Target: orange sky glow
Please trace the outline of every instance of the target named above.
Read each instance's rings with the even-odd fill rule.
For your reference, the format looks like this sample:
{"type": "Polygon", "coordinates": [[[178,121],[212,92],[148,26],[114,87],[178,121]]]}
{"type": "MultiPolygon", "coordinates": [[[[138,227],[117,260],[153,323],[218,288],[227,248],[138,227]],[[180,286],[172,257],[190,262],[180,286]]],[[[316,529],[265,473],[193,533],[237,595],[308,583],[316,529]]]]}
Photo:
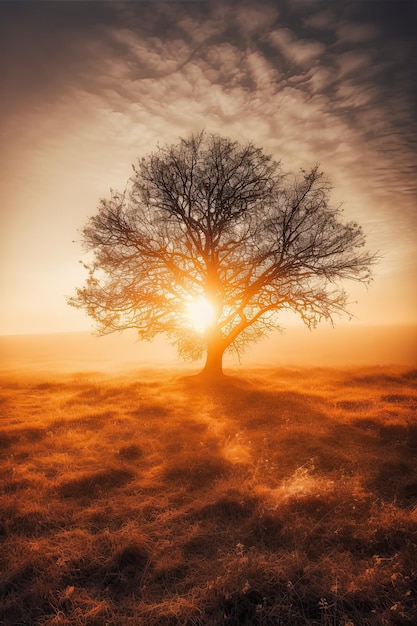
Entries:
{"type": "MultiPolygon", "coordinates": [[[[335,320],[337,326],[402,326],[409,329],[410,344],[415,343],[417,318],[417,257],[415,236],[417,219],[416,98],[415,76],[417,53],[412,18],[417,18],[416,4],[411,2],[345,3],[279,1],[207,2],[180,3],[45,2],[0,2],[2,85],[0,128],[1,161],[0,322],[1,335],[85,331],[94,327],[83,311],[68,307],[66,300],[85,279],[78,233],[110,188],[122,190],[132,172],[131,164],[160,144],[170,143],[204,128],[241,141],[251,140],[282,162],[284,172],[319,164],[334,185],[333,202],[343,202],[345,218],[359,221],[367,234],[368,248],[382,255],[370,287],[346,284],[354,320],[335,320]]],[[[290,330],[296,321],[287,315],[282,324],[290,330]]]]}

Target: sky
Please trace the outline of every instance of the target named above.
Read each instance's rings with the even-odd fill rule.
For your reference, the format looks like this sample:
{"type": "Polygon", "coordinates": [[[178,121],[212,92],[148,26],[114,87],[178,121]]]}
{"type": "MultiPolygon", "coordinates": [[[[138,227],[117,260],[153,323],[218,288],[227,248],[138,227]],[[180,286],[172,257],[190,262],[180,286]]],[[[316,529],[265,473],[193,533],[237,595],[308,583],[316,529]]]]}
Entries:
{"type": "Polygon", "coordinates": [[[368,248],[382,255],[371,287],[345,284],[352,301],[353,325],[416,324],[417,305],[417,252],[416,248],[417,198],[417,2],[397,0],[326,1],[278,0],[131,2],[53,0],[44,2],[4,1],[0,1],[0,209],[1,229],[0,252],[0,334],[40,333],[91,330],[94,323],[82,312],[68,306],[66,300],[87,278],[81,264],[80,230],[97,208],[99,198],[108,197],[110,188],[122,190],[132,173],[132,164],[160,144],[171,143],[202,129],[245,142],[249,139],[282,162],[283,171],[295,171],[318,163],[333,183],[333,203],[343,202],[345,218],[359,221],[367,234],[368,248]]]}

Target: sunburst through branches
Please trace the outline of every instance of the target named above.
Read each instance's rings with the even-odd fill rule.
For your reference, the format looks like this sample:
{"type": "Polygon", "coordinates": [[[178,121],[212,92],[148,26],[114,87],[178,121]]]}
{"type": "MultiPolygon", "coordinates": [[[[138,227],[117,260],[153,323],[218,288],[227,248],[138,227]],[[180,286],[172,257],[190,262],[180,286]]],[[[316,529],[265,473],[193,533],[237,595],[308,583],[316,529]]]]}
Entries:
{"type": "Polygon", "coordinates": [[[215,319],[215,311],[213,306],[209,300],[203,296],[190,300],[187,304],[187,316],[192,327],[196,331],[202,334],[215,319]]]}

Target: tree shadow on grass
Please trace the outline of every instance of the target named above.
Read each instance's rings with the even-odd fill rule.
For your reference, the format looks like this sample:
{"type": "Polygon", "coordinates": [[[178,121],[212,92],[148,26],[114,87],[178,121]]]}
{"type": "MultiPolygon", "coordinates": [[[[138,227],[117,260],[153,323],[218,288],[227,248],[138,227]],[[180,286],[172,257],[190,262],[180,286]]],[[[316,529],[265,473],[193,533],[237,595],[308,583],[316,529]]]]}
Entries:
{"type": "Polygon", "coordinates": [[[114,601],[120,600],[132,593],[137,594],[140,590],[141,582],[146,571],[151,565],[151,557],[146,547],[133,541],[117,549],[102,562],[100,553],[95,559],[93,556],[81,559],[79,563],[73,563],[71,569],[66,573],[68,585],[76,585],[91,589],[97,593],[105,591],[114,601]]]}
{"type": "MultiPolygon", "coordinates": [[[[376,418],[359,417],[361,413],[372,409],[373,401],[365,399],[343,400],[332,406],[324,396],[292,391],[278,391],[260,387],[258,383],[231,376],[212,383],[196,378],[182,379],[183,388],[189,393],[198,394],[215,405],[219,415],[224,415],[251,435],[251,454],[254,461],[267,453],[269,462],[274,463],[277,471],[284,478],[297,468],[309,462],[314,465],[314,471],[323,474],[354,475],[359,466],[363,468],[360,480],[372,499],[396,503],[399,507],[411,508],[417,504],[417,426],[401,419],[389,422],[376,418]],[[261,430],[265,432],[261,443],[254,435],[261,430]],[[345,411],[345,415],[334,414],[334,408],[345,411]]],[[[415,377],[412,370],[399,377],[382,374],[358,376],[352,378],[356,385],[377,386],[371,393],[376,399],[378,390],[394,389],[391,393],[385,393],[381,399],[387,405],[394,404],[400,412],[404,409],[409,411],[414,409],[416,400],[414,395],[395,391],[395,385],[413,384],[415,377]]]]}
{"type": "Polygon", "coordinates": [[[12,430],[4,431],[0,431],[0,450],[8,449],[16,444],[40,442],[48,434],[45,429],[33,427],[26,427],[24,428],[16,428],[12,430]]]}
{"type": "Polygon", "coordinates": [[[259,382],[249,380],[234,376],[228,376],[214,381],[207,381],[198,377],[187,377],[180,380],[183,390],[187,393],[212,403],[218,408],[220,413],[231,419],[238,421],[243,426],[257,428],[278,426],[287,420],[293,423],[298,421],[322,423],[328,420],[324,411],[325,399],[317,395],[292,391],[278,391],[260,387],[259,382]]]}
{"type": "Polygon", "coordinates": [[[55,434],[71,429],[79,429],[85,432],[86,430],[91,431],[97,431],[105,427],[108,422],[115,414],[115,412],[109,411],[105,411],[78,417],[71,417],[52,421],[48,429],[49,431],[55,434]]]}
{"type": "Polygon", "coordinates": [[[58,493],[61,498],[75,498],[92,499],[104,496],[110,491],[124,486],[134,479],[135,475],[132,471],[116,468],[109,468],[98,472],[86,473],[73,479],[62,481],[58,487],[58,493]]]}
{"type": "Polygon", "coordinates": [[[363,419],[354,419],[351,423],[334,423],[330,431],[324,437],[320,437],[312,445],[318,454],[323,450],[332,450],[332,458],[340,459],[340,468],[357,474],[357,468],[362,467],[361,479],[364,486],[375,500],[394,503],[401,507],[411,508],[417,504],[417,427],[404,423],[385,424],[378,420],[369,418],[363,419]]]}
{"type": "Polygon", "coordinates": [[[217,454],[207,458],[184,459],[177,462],[170,463],[162,472],[162,476],[164,480],[175,483],[193,490],[197,489],[201,489],[212,484],[215,480],[230,475],[233,469],[233,465],[217,454]]]}

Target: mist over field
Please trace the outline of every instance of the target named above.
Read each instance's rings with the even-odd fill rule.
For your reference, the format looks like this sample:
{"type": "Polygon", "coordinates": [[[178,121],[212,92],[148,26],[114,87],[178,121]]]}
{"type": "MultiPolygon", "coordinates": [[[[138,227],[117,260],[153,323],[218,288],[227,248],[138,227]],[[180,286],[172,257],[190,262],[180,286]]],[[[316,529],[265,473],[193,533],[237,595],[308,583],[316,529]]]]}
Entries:
{"type": "MultiPolygon", "coordinates": [[[[225,355],[225,366],[244,371],[246,367],[294,365],[301,366],[323,366],[380,365],[386,364],[413,365],[417,364],[417,326],[371,326],[352,325],[333,328],[327,325],[310,331],[304,327],[288,327],[284,333],[271,333],[267,339],[251,346],[244,354],[240,363],[236,357],[225,355]]],[[[184,362],[179,358],[175,349],[162,339],[158,338],[152,342],[139,342],[134,331],[101,337],[97,337],[87,333],[65,333],[0,336],[0,369],[28,372],[34,368],[38,373],[52,371],[102,370],[107,369],[114,370],[150,367],[154,368],[167,367],[198,371],[202,366],[202,362],[184,362]]]]}

